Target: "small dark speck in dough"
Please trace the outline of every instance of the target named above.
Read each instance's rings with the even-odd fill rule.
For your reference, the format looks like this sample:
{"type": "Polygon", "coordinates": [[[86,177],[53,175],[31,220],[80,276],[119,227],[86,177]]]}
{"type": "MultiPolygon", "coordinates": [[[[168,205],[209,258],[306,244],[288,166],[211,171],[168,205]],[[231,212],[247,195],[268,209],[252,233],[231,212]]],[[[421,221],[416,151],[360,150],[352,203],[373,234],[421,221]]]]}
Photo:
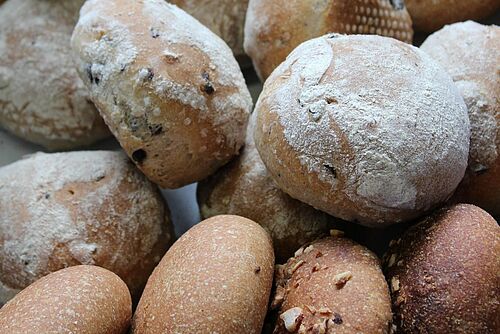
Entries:
{"type": "Polygon", "coordinates": [[[146,159],[147,155],[146,151],[142,149],[138,149],[132,153],[132,158],[135,162],[140,164],[141,163],[146,159]]]}
{"type": "Polygon", "coordinates": [[[215,90],[210,80],[209,74],[203,71],[202,76],[205,81],[205,82],[201,87],[202,91],[209,95],[213,94],[215,91],[215,90]]]}

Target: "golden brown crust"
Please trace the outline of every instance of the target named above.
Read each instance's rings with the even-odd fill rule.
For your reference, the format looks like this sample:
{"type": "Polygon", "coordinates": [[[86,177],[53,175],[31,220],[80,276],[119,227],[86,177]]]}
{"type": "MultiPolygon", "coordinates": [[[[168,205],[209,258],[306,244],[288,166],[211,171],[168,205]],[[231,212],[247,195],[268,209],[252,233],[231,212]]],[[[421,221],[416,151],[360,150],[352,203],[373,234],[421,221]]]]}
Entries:
{"type": "Polygon", "coordinates": [[[97,334],[107,333],[112,334],[125,334],[129,326],[132,310],[131,297],[126,285],[120,278],[108,270],[94,266],[76,266],[55,272],[44,277],[32,284],[21,292],[12,300],[0,309],[0,328],[2,333],[15,334],[38,333],[55,334],[64,333],[97,334]]]}
{"type": "Polygon", "coordinates": [[[475,206],[462,204],[441,210],[410,229],[399,239],[392,242],[389,250],[384,257],[386,276],[392,291],[393,309],[395,313],[395,324],[399,333],[465,333],[469,334],[480,333],[498,333],[500,329],[500,302],[497,298],[500,294],[500,228],[495,220],[483,210],[475,206]]]}
{"type": "Polygon", "coordinates": [[[341,333],[388,333],[391,326],[392,317],[388,287],[381,270],[378,258],[366,248],[352,241],[341,236],[334,236],[319,240],[304,246],[296,252],[296,256],[290,259],[285,266],[277,266],[275,279],[276,291],[271,306],[279,309],[279,315],[274,334],[301,333],[322,333],[326,334],[341,333]]]}
{"type": "Polygon", "coordinates": [[[192,228],[172,246],[153,273],[148,282],[136,311],[133,322],[133,334],[158,333],[218,333],[222,334],[243,333],[256,334],[260,333],[266,312],[272,282],[274,259],[271,240],[266,232],[257,224],[250,220],[236,216],[218,216],[206,220],[192,228]]]}

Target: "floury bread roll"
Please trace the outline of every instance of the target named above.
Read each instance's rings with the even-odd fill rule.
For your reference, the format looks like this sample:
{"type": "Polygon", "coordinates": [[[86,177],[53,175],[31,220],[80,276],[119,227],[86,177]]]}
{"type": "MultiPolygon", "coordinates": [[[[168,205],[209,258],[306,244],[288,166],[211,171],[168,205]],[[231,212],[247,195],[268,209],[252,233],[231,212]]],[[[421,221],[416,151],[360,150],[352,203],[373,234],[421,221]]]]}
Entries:
{"type": "Polygon", "coordinates": [[[72,43],[76,56],[81,77],[90,89],[92,98],[111,130],[127,153],[150,180],[165,188],[176,188],[203,179],[211,174],[237,154],[244,141],[247,122],[252,103],[244,78],[231,51],[221,39],[196,20],[177,7],[162,0],[90,0],[82,7],[80,19],[73,34],[72,43]]]}
{"type": "Polygon", "coordinates": [[[62,0],[58,1],[40,0],[9,0],[0,7],[0,126],[22,138],[52,150],[69,149],[93,143],[110,135],[109,131],[90,99],[88,90],[79,77],[72,59],[70,47],[71,32],[77,20],[79,10],[84,0],[62,0]]]}
{"type": "Polygon", "coordinates": [[[385,271],[392,293],[393,310],[395,314],[396,333],[500,334],[500,226],[488,213],[477,207],[463,204],[440,210],[408,230],[401,238],[394,241],[384,258],[385,271]]]}
{"type": "Polygon", "coordinates": [[[267,308],[273,277],[274,258],[271,240],[265,230],[253,221],[237,216],[218,216],[203,221],[184,234],[169,250],[151,276],[139,303],[133,320],[132,333],[136,334],[179,333],[202,334],[208,333],[231,334],[237,333],[260,334],[267,308]]]}
{"type": "Polygon", "coordinates": [[[432,32],[437,30],[447,24],[469,20],[480,20],[496,13],[500,8],[500,1],[496,0],[405,0],[409,12],[411,16],[416,30],[427,32],[432,32]]]}
{"type": "Polygon", "coordinates": [[[448,199],[464,176],[469,148],[470,126],[466,107],[460,93],[447,73],[429,56],[415,47],[393,39],[377,36],[355,35],[344,36],[331,34],[303,43],[277,68],[266,82],[256,107],[257,119],[255,138],[257,148],[263,161],[280,188],[291,196],[337,217],[369,226],[380,227],[416,218],[448,199]]]}
{"type": "Polygon", "coordinates": [[[471,124],[471,143],[469,159],[469,166],[465,177],[453,199],[456,202],[471,203],[481,207],[494,216],[500,215],[500,74],[500,26],[486,26],[470,21],[464,23],[459,23],[448,26],[430,36],[421,46],[422,50],[428,53],[444,67],[452,77],[461,92],[468,107],[471,124]]]}
{"type": "Polygon", "coordinates": [[[108,270],[94,266],[75,266],[47,275],[26,288],[0,310],[0,334],[33,334],[37,333],[52,334],[70,333],[87,334],[125,334],[129,326],[132,310],[131,297],[126,285],[120,278],[108,270]]]}
{"type": "Polygon", "coordinates": [[[126,282],[134,296],[138,297],[150,274],[173,240],[172,227],[168,217],[168,210],[157,188],[147,180],[121,152],[91,151],[53,154],[39,153],[0,169],[0,269],[0,304],[6,302],[18,292],[41,277],[59,269],[80,264],[93,264],[109,269],[118,275],[126,282]]]}
{"type": "Polygon", "coordinates": [[[303,42],[327,33],[362,34],[376,34],[396,38],[405,42],[411,43],[413,38],[412,22],[402,0],[272,0],[250,0],[246,19],[244,47],[248,55],[252,58],[254,66],[260,78],[264,81],[278,65],[282,63],[293,49],[303,42]]]}

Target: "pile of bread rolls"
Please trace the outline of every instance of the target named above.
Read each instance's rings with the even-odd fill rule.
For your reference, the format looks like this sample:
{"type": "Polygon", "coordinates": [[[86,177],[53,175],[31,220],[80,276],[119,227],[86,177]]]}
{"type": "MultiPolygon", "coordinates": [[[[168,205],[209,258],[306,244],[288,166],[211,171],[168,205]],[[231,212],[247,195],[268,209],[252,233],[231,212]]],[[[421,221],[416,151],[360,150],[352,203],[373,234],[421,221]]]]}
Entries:
{"type": "Polygon", "coordinates": [[[488,18],[500,9],[497,1],[425,1],[403,0],[324,1],[240,0],[195,1],[136,0],[7,0],[0,5],[0,126],[14,135],[43,147],[42,151],[0,168],[0,334],[63,333],[159,334],[163,333],[322,334],[345,333],[500,333],[500,228],[494,217],[500,217],[500,27],[463,20],[488,18]],[[202,221],[175,240],[170,210],[159,188],[175,189],[199,181],[197,195],[202,221]],[[254,107],[246,80],[252,78],[247,56],[264,86],[254,107]],[[123,150],[88,150],[88,146],[112,134],[123,150]],[[419,49],[412,45],[414,30],[432,33],[419,49]]]}

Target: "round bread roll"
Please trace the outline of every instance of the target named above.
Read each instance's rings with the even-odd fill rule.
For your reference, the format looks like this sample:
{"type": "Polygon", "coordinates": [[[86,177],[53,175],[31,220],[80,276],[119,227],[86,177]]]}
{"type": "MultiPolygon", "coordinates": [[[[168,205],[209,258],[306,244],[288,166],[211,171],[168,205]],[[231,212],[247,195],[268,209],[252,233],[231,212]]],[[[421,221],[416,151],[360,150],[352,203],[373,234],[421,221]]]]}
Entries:
{"type": "Polygon", "coordinates": [[[245,19],[248,5],[248,0],[213,0],[209,1],[203,0],[170,0],[169,2],[178,6],[197,19],[212,31],[222,38],[232,50],[237,59],[245,56],[243,48],[243,35],[245,19]]]}
{"type": "Polygon", "coordinates": [[[421,48],[441,64],[453,78],[463,97],[468,107],[471,126],[471,140],[469,158],[469,164],[466,174],[453,199],[456,203],[463,202],[478,205],[493,215],[500,215],[500,77],[499,73],[500,65],[500,26],[486,26],[469,21],[464,23],[459,23],[448,26],[430,36],[423,44],[421,48]]]}
{"type": "Polygon", "coordinates": [[[416,218],[448,199],[464,176],[469,148],[469,121],[465,104],[451,78],[427,54],[412,46],[393,39],[378,36],[352,35],[347,36],[331,34],[303,43],[278,67],[267,81],[256,107],[258,116],[255,134],[256,145],[267,168],[281,189],[293,197],[337,217],[369,226],[380,227],[416,218]]]}
{"type": "Polygon", "coordinates": [[[77,55],[80,74],[89,88],[93,99],[111,130],[127,153],[150,180],[165,188],[176,188],[206,178],[237,154],[244,141],[246,125],[252,104],[243,76],[231,51],[221,39],[179,8],[162,0],[131,1],[127,0],[90,0],[83,6],[80,19],[73,34],[72,45],[77,55]]]}
{"type": "Polygon", "coordinates": [[[276,290],[271,306],[280,310],[274,333],[279,334],[297,333],[304,334],[322,333],[326,334],[341,333],[345,334],[352,333],[388,333],[391,326],[392,317],[389,292],[378,258],[366,248],[348,239],[338,236],[318,240],[299,249],[286,265],[277,267],[275,280],[276,290]]]}
{"type": "Polygon", "coordinates": [[[266,312],[273,278],[274,257],[271,240],[266,232],[259,225],[248,219],[236,216],[218,216],[206,220],[197,225],[184,234],[169,250],[151,276],[142,296],[134,316],[132,332],[137,334],[176,333],[209,333],[230,334],[237,333],[260,334],[266,312]]]}
{"type": "Polygon", "coordinates": [[[68,333],[91,334],[119,334],[126,333],[130,323],[132,308],[131,297],[126,285],[120,278],[108,270],[94,266],[83,265],[60,270],[44,277],[29,286],[20,293],[0,310],[0,327],[2,333],[15,334],[37,333],[52,334],[68,333]]]}
{"type": "Polygon", "coordinates": [[[399,240],[391,242],[391,247],[384,258],[384,264],[392,294],[393,309],[395,313],[395,323],[398,333],[444,333],[491,334],[500,332],[500,302],[498,298],[500,294],[500,228],[497,223],[489,214],[477,207],[470,205],[458,205],[441,210],[410,229],[399,240]]]}
{"type": "Polygon", "coordinates": [[[85,0],[61,1],[37,0],[8,0],[0,9],[0,126],[19,137],[53,150],[69,149],[91,144],[110,135],[109,131],[90,99],[88,90],[79,77],[75,69],[70,50],[70,39],[72,30],[77,20],[78,10],[85,0]]]}
{"type": "Polygon", "coordinates": [[[272,1],[262,0],[250,0],[246,19],[244,47],[246,52],[251,58],[257,73],[263,81],[268,78],[274,69],[283,62],[292,50],[300,44],[310,39],[332,32],[350,34],[377,34],[396,38],[405,42],[411,43],[413,38],[412,22],[402,0],[332,0],[328,1],[320,0],[276,0],[272,1]]]}
{"type": "Polygon", "coordinates": [[[469,20],[479,20],[492,15],[500,9],[500,1],[496,0],[409,0],[405,1],[414,24],[415,30],[426,32],[432,32],[437,30],[447,24],[469,20]]]}
{"type": "Polygon", "coordinates": [[[138,297],[150,274],[161,259],[173,238],[172,226],[168,217],[168,210],[158,189],[145,178],[122,152],[100,151],[50,154],[39,153],[0,169],[0,268],[0,304],[6,302],[18,292],[41,277],[62,268],[83,264],[97,265],[113,271],[127,283],[134,297],[138,297]]]}

